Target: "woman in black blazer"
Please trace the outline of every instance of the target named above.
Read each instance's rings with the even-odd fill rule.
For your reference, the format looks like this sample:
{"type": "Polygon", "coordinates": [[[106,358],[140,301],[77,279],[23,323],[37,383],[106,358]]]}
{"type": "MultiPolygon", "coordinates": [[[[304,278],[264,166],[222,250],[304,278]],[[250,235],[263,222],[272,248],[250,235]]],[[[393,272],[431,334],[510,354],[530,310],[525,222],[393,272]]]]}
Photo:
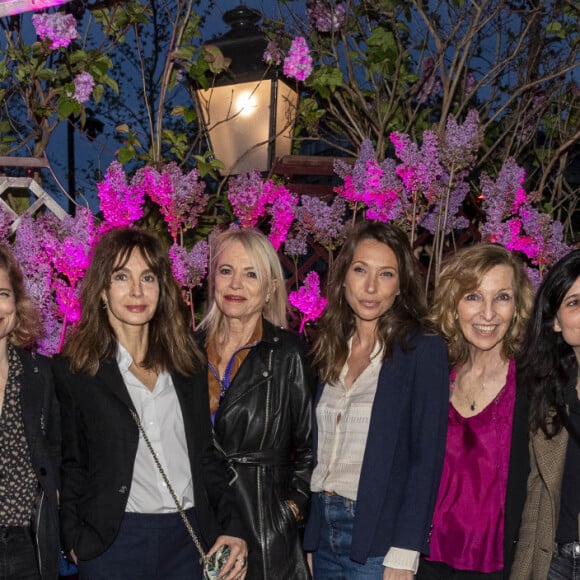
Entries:
{"type": "Polygon", "coordinates": [[[22,273],[9,249],[0,245],[0,568],[0,577],[33,580],[55,580],[58,576],[58,561],[59,551],[57,501],[58,471],[60,459],[60,430],[58,409],[48,361],[31,350],[41,331],[40,319],[24,291],[22,273]]]}
{"type": "Polygon", "coordinates": [[[131,413],[136,412],[181,506],[203,544],[212,552],[227,544],[232,552],[223,570],[242,580],[245,576],[247,549],[228,481],[236,475],[228,472],[227,464],[214,445],[211,432],[206,374],[201,371],[200,355],[187,323],[179,289],[171,274],[167,252],[154,236],[134,228],[109,231],[97,244],[82,285],[82,316],[76,331],[65,344],[64,357],[55,367],[57,387],[62,406],[64,436],[61,505],[62,539],[67,552],[78,563],[81,578],[93,580],[129,579],[158,580],[202,579],[199,556],[168,489],[131,413]]]}

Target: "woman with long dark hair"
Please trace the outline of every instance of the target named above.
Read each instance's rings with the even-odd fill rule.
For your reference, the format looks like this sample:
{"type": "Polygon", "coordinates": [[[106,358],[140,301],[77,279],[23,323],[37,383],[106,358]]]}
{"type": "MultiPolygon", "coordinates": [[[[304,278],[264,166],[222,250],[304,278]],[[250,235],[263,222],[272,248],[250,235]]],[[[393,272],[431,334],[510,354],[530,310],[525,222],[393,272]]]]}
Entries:
{"type": "Polygon", "coordinates": [[[537,293],[523,351],[521,379],[529,390],[530,404],[531,470],[528,481],[528,491],[511,578],[517,580],[578,580],[580,576],[580,539],[579,535],[580,495],[580,250],[575,250],[556,263],[545,276],[537,293]]]}
{"type": "Polygon", "coordinates": [[[431,332],[425,322],[426,308],[416,262],[406,235],[393,225],[365,221],[355,226],[335,261],[328,285],[328,303],[314,347],[314,354],[322,384],[316,399],[316,417],[313,441],[315,460],[311,486],[313,493],[311,514],[306,528],[305,547],[312,552],[313,571],[315,580],[413,578],[421,552],[428,552],[429,529],[442,465],[445,442],[448,383],[447,354],[443,340],[431,332]]]}
{"type": "Polygon", "coordinates": [[[167,251],[155,236],[136,229],[119,229],[105,234],[96,245],[83,282],[81,295],[82,313],[78,327],[65,344],[64,357],[55,364],[57,390],[62,406],[64,436],[61,503],[61,523],[64,548],[78,564],[82,579],[196,580],[202,578],[199,553],[182,518],[186,518],[205,549],[212,552],[227,544],[232,552],[222,571],[242,580],[245,576],[247,550],[237,509],[231,493],[227,463],[214,445],[208,408],[207,377],[203,370],[202,357],[189,328],[180,290],[171,273],[167,251]]]}

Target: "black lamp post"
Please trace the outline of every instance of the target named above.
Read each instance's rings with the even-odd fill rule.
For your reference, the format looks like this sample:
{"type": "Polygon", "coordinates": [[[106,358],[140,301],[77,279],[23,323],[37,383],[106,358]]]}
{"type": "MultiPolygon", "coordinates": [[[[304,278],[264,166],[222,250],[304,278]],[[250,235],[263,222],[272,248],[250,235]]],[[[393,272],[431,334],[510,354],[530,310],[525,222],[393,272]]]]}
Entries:
{"type": "Polygon", "coordinates": [[[293,131],[298,101],[298,93],[284,79],[276,67],[267,65],[262,58],[267,45],[267,39],[257,24],[262,17],[261,13],[242,5],[225,13],[223,19],[232,29],[211,43],[219,48],[225,57],[232,59],[228,70],[217,77],[209,89],[198,89],[197,94],[203,124],[215,157],[225,164],[225,174],[243,173],[254,169],[267,173],[277,158],[290,154],[293,131]]]}

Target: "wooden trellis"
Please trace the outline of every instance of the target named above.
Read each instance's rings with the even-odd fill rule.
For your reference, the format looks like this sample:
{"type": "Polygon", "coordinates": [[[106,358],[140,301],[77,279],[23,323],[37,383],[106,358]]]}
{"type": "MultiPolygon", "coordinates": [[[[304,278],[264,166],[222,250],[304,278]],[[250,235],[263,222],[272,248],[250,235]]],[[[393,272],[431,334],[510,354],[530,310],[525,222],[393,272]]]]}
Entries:
{"type": "MultiPolygon", "coordinates": [[[[12,233],[16,230],[21,220],[24,215],[33,215],[38,211],[45,208],[52,212],[55,216],[62,220],[68,214],[52,196],[31,176],[19,177],[10,177],[0,174],[0,203],[3,209],[12,216],[14,220],[11,227],[12,233]],[[26,210],[19,214],[6,200],[9,193],[15,189],[21,189],[26,190],[35,198],[26,210]]],[[[12,157],[0,156],[0,168],[10,167],[13,168],[23,168],[29,173],[33,171],[39,171],[44,168],[48,168],[48,162],[44,159],[34,158],[12,157]]]]}

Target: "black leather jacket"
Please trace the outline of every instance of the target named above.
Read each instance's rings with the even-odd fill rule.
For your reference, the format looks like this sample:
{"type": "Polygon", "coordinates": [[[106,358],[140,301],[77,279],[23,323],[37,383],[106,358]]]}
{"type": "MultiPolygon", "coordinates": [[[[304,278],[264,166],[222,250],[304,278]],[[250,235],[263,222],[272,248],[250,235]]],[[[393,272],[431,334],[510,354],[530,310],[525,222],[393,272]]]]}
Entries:
{"type": "Polygon", "coordinates": [[[242,512],[248,531],[247,539],[249,550],[247,578],[253,580],[298,580],[310,578],[303,551],[299,526],[285,500],[294,500],[302,516],[306,517],[309,505],[309,486],[312,467],[311,432],[311,415],[314,384],[300,338],[283,329],[278,328],[263,320],[263,338],[250,352],[240,367],[223,399],[215,417],[215,430],[217,441],[229,458],[238,475],[235,484],[239,508],[242,512]]]}

